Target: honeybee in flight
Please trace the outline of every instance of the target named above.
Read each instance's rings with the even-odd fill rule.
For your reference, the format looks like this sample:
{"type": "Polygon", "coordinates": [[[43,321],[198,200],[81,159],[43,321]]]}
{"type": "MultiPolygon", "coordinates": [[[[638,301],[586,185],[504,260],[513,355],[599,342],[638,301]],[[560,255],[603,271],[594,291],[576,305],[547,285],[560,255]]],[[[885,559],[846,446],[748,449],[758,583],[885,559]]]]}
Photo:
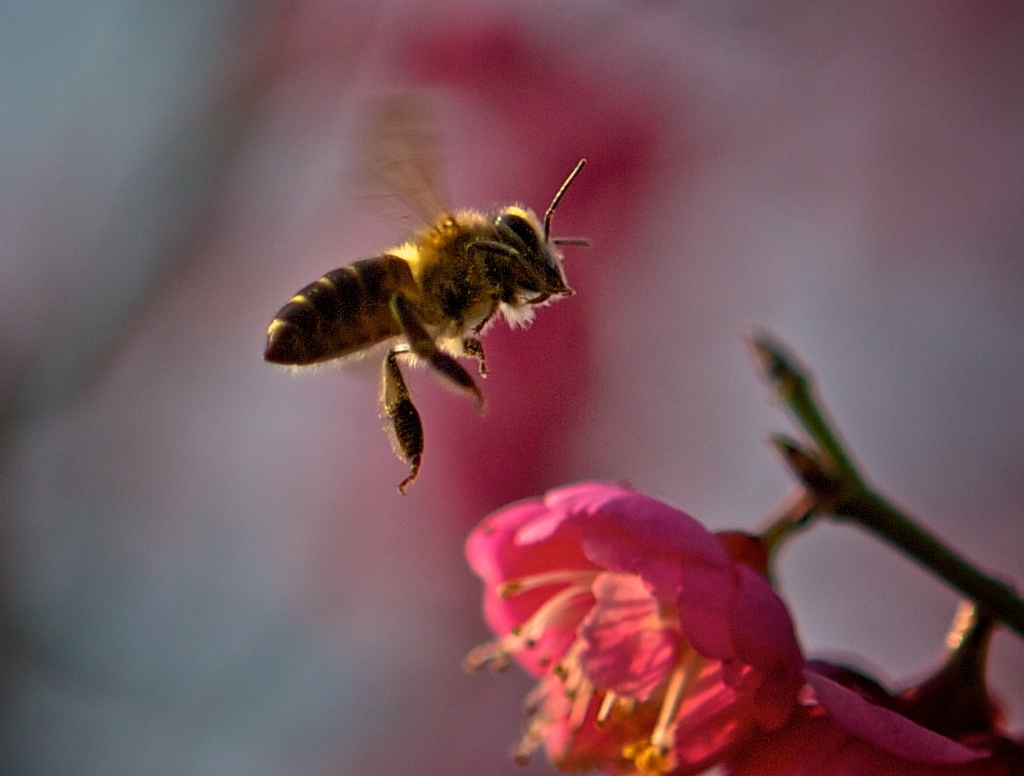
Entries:
{"type": "Polygon", "coordinates": [[[555,194],[542,220],[527,208],[513,204],[493,212],[446,209],[438,193],[438,179],[425,128],[406,104],[392,103],[380,115],[370,139],[371,162],[377,175],[427,224],[399,246],[332,271],[300,290],[276,315],[268,327],[265,361],[299,368],[351,356],[385,342],[381,399],[395,453],[410,467],[398,490],[403,493],[419,472],[424,446],[422,423],[408,391],[398,360],[424,361],[450,382],[473,396],[481,409],[484,397],[469,372],[455,358],[461,356],[476,358],[481,377],[487,374],[484,350],[479,338],[499,313],[513,326],[529,323],[536,307],[573,294],[563,270],[561,244],[587,245],[586,240],[551,238],[550,227],[555,208],[586,162],[581,159],[555,194]]]}

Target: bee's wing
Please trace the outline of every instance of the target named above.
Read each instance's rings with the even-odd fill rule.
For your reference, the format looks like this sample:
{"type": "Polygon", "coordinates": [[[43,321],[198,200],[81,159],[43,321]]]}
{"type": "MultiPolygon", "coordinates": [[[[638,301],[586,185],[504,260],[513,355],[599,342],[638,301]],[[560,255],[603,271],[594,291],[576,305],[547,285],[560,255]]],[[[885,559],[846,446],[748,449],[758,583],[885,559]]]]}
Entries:
{"type": "Polygon", "coordinates": [[[435,123],[423,100],[408,94],[380,99],[371,109],[364,142],[366,165],[363,177],[363,189],[372,198],[389,197],[398,199],[402,205],[424,224],[432,223],[448,210],[442,184],[443,155],[441,139],[435,123]]]}

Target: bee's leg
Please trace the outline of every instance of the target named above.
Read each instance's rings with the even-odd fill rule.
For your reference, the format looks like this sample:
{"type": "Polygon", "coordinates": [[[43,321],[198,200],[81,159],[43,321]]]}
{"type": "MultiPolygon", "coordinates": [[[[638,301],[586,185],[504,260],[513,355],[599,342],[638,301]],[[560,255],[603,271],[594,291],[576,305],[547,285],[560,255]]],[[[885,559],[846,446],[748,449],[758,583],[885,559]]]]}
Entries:
{"type": "Polygon", "coordinates": [[[397,488],[404,494],[407,486],[417,477],[420,466],[424,443],[423,431],[419,414],[412,402],[397,362],[396,354],[401,351],[392,349],[386,356],[383,367],[382,404],[390,425],[389,429],[393,447],[397,455],[410,466],[410,472],[397,488]]]}
{"type": "Polygon", "coordinates": [[[465,249],[467,254],[481,252],[486,255],[500,254],[508,258],[517,259],[521,256],[521,253],[513,247],[504,243],[497,241],[479,239],[466,244],[465,249]]]}
{"type": "MultiPolygon", "coordinates": [[[[482,343],[478,337],[469,337],[464,339],[463,344],[463,349],[467,356],[475,357],[478,362],[479,373],[481,377],[486,377],[488,373],[484,351],[482,343]]],[[[481,321],[472,330],[475,335],[480,335],[486,327],[500,307],[499,299],[494,299],[491,308],[481,321]]]]}
{"type": "Polygon", "coordinates": [[[478,368],[480,376],[485,378],[488,373],[486,363],[485,355],[482,343],[478,338],[472,337],[463,339],[463,349],[466,355],[477,359],[478,363],[478,368]]]}
{"type": "Polygon", "coordinates": [[[494,298],[489,310],[482,320],[473,328],[473,332],[478,335],[482,333],[499,309],[500,305],[500,301],[498,298],[494,298]]]}
{"type": "Polygon", "coordinates": [[[391,298],[391,308],[407,337],[411,351],[424,360],[448,379],[461,388],[473,394],[477,401],[478,408],[483,408],[483,396],[470,375],[454,358],[437,347],[433,339],[424,327],[412,306],[402,294],[396,293],[391,298]]]}

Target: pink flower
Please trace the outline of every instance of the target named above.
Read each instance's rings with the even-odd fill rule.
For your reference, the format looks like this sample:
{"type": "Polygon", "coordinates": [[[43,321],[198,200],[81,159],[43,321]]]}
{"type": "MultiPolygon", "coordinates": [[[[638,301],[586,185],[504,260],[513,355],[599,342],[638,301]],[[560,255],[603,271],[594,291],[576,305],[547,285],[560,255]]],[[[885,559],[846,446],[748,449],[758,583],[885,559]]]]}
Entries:
{"type": "Polygon", "coordinates": [[[485,584],[484,615],[499,638],[471,652],[467,665],[502,668],[514,660],[541,680],[528,699],[529,725],[516,753],[523,760],[541,745],[555,764],[566,771],[599,768],[614,772],[697,772],[713,763],[753,731],[779,729],[795,709],[803,662],[786,608],[763,576],[732,558],[723,541],[681,511],[621,486],[588,483],[549,492],[544,498],[516,503],[489,516],[473,531],[467,543],[467,558],[485,584]]]}
{"type": "Polygon", "coordinates": [[[754,734],[729,755],[727,772],[733,776],[807,776],[825,773],[841,776],[1006,776],[1024,773],[1024,746],[994,731],[973,734],[955,740],[923,727],[897,711],[901,701],[853,672],[822,664],[809,664],[805,702],[800,711],[781,730],[754,734]]]}

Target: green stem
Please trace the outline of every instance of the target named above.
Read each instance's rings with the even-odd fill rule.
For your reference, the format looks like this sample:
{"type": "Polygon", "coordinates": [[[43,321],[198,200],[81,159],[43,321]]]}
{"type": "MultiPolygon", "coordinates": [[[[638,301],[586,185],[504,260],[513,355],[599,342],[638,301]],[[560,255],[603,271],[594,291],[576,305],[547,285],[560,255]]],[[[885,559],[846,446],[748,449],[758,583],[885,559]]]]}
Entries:
{"type": "Polygon", "coordinates": [[[932,571],[970,599],[987,608],[997,618],[1024,638],[1024,602],[1012,587],[985,574],[871,489],[858,471],[816,399],[810,378],[768,336],[757,336],[752,343],[755,355],[769,381],[818,449],[805,449],[798,443],[779,436],[773,440],[787,464],[816,500],[817,510],[843,520],[851,520],[886,540],[932,571]]]}
{"type": "Polygon", "coordinates": [[[1024,603],[1011,586],[984,574],[975,566],[877,494],[866,489],[860,493],[836,503],[832,511],[837,518],[852,520],[883,538],[921,563],[971,600],[982,603],[995,617],[1024,638],[1024,603]]]}
{"type": "Polygon", "coordinates": [[[832,464],[830,468],[845,481],[860,481],[857,470],[838,437],[832,430],[830,423],[814,398],[812,382],[806,371],[798,367],[793,359],[787,356],[782,348],[766,335],[760,335],[752,339],[754,354],[769,381],[811,439],[832,464]]]}
{"type": "Polygon", "coordinates": [[[809,528],[818,508],[815,495],[806,488],[801,486],[779,506],[768,520],[768,526],[758,535],[770,557],[775,555],[784,542],[796,534],[809,528]]]}

